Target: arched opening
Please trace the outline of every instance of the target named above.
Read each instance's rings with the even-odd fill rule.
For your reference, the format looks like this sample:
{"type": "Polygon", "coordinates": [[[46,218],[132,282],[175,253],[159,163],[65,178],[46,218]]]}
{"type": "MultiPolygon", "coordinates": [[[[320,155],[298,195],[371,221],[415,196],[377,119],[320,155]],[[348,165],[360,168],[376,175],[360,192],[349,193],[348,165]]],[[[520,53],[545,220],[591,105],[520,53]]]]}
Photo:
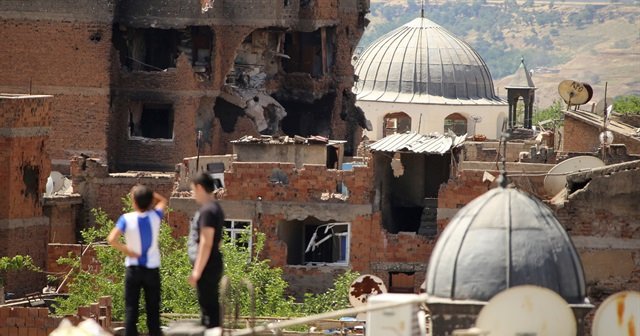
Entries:
{"type": "Polygon", "coordinates": [[[383,125],[383,136],[385,137],[393,134],[400,133],[411,132],[411,117],[403,112],[395,112],[393,113],[389,113],[384,116],[383,125]]]}
{"type": "Polygon", "coordinates": [[[449,130],[453,131],[458,136],[466,134],[468,131],[468,123],[467,119],[462,115],[458,113],[454,113],[449,115],[445,118],[444,125],[444,131],[446,132],[449,130]]]}

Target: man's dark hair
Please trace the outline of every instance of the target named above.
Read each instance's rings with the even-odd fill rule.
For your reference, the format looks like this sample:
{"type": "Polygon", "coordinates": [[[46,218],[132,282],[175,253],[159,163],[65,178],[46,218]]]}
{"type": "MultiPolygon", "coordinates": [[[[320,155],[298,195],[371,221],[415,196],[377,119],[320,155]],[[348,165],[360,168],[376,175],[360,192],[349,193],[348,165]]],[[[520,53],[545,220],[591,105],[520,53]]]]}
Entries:
{"type": "Polygon", "coordinates": [[[203,189],[208,193],[212,193],[215,189],[215,183],[213,178],[209,175],[205,173],[199,173],[198,175],[193,178],[191,182],[195,185],[199,185],[203,187],[203,189]]]}
{"type": "Polygon", "coordinates": [[[153,199],[153,191],[146,186],[142,185],[135,185],[132,190],[133,199],[138,208],[142,211],[146,211],[150,209],[152,205],[153,199]]]}

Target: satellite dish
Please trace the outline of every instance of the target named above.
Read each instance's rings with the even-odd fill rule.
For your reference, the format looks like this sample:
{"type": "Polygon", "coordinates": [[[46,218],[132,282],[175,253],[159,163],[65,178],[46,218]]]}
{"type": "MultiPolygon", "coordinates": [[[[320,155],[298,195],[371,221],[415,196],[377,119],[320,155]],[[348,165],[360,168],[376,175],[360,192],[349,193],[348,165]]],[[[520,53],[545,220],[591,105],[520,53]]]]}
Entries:
{"type": "Polygon", "coordinates": [[[546,192],[551,196],[556,195],[566,187],[566,176],[570,173],[576,172],[582,170],[586,170],[605,166],[605,163],[599,158],[592,156],[578,156],[566,160],[556,165],[549,170],[544,180],[544,187],[546,192]]]}
{"type": "Polygon", "coordinates": [[[476,321],[476,327],[484,331],[488,331],[490,335],[542,335],[565,336],[575,336],[577,332],[577,326],[574,314],[566,301],[555,292],[546,288],[527,285],[510,288],[494,296],[480,312],[476,321]]]}
{"type": "Polygon", "coordinates": [[[66,178],[59,172],[55,171],[52,171],[49,176],[47,180],[46,189],[46,195],[50,196],[60,191],[64,188],[65,188],[65,182],[66,178]]]}
{"type": "Polygon", "coordinates": [[[634,291],[623,291],[615,294],[609,297],[600,305],[595,314],[592,326],[592,336],[600,336],[637,335],[640,331],[640,292],[634,291]]]}
{"type": "Polygon", "coordinates": [[[559,84],[558,88],[558,92],[563,100],[570,106],[575,105],[582,105],[588,102],[593,96],[593,91],[592,87],[588,84],[575,81],[571,80],[564,80],[559,84]]]}
{"type": "Polygon", "coordinates": [[[596,114],[604,117],[608,110],[612,109],[613,103],[613,99],[611,98],[607,98],[599,101],[596,105],[594,109],[594,113],[596,114]]]}
{"type": "Polygon", "coordinates": [[[387,289],[382,280],[374,275],[366,274],[360,276],[351,283],[349,291],[349,301],[352,306],[355,307],[366,305],[369,297],[372,296],[387,293],[387,289]]]}

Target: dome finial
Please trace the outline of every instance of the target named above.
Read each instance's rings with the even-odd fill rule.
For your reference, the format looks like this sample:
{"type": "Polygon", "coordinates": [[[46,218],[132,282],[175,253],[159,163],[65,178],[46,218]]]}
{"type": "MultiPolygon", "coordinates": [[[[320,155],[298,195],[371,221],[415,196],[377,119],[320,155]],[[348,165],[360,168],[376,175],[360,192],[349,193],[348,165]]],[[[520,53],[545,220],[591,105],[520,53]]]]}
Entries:
{"type": "Polygon", "coordinates": [[[502,151],[502,165],[500,171],[500,175],[498,178],[498,185],[502,188],[507,188],[508,184],[509,184],[507,176],[506,158],[507,154],[507,143],[510,136],[509,132],[504,132],[501,137],[502,151]]]}
{"type": "Polygon", "coordinates": [[[421,5],[421,18],[424,18],[424,0],[422,0],[421,5]]]}

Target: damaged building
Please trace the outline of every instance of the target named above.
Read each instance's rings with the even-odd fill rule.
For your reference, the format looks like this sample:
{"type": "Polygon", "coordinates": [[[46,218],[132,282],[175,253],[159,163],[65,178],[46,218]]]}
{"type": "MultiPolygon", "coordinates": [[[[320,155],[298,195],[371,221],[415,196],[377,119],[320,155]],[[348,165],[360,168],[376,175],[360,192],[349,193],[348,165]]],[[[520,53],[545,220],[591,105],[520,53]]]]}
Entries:
{"type": "Polygon", "coordinates": [[[102,159],[113,172],[135,169],[169,171],[184,157],[197,154],[222,154],[231,153],[230,141],[245,135],[319,135],[347,141],[344,148],[349,154],[356,148],[364,118],[354,104],[351,56],[364,30],[369,0],[287,1],[245,0],[241,1],[152,0],[146,1],[66,1],[3,1],[0,5],[0,28],[5,36],[0,43],[0,65],[4,70],[0,85],[0,92],[52,93],[52,132],[49,150],[55,170],[69,173],[69,159],[80,154],[102,159]],[[26,58],[21,50],[27,50],[30,56],[26,58]]]}

